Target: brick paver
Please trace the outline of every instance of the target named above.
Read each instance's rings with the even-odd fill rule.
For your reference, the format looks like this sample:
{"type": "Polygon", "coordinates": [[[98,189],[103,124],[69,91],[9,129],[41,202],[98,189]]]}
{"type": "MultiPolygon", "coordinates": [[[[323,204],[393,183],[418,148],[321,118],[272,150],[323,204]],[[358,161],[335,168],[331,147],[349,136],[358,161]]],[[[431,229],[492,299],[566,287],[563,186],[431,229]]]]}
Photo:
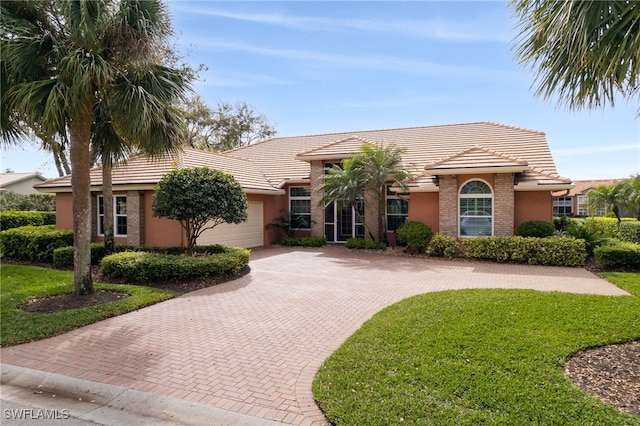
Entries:
{"type": "Polygon", "coordinates": [[[522,288],[552,291],[621,295],[627,293],[582,269],[444,261],[351,252],[336,246],[319,249],[272,248],[255,250],[252,254],[251,272],[240,279],[196,292],[128,314],[106,320],[53,338],[1,350],[2,363],[10,364],[160,394],[266,419],[297,425],[319,425],[327,423],[312,398],[311,383],[321,362],[365,321],[382,308],[412,295],[449,289],[476,288],[522,288]]]}

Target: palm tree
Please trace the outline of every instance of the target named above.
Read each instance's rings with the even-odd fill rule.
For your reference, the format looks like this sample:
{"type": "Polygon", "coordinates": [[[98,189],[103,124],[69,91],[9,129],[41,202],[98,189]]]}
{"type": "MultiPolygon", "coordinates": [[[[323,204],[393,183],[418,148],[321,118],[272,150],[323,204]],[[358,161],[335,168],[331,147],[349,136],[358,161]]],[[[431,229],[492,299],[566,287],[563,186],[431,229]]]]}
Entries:
{"type": "Polygon", "coordinates": [[[380,241],[386,240],[388,226],[387,226],[385,202],[386,196],[386,185],[389,183],[397,184],[402,189],[406,189],[405,180],[410,177],[410,173],[403,167],[402,160],[402,156],[403,150],[394,145],[389,145],[385,146],[381,142],[374,145],[364,144],[361,148],[361,153],[355,159],[365,171],[367,179],[366,187],[375,194],[378,206],[379,218],[379,237],[380,241]]]}
{"type": "Polygon", "coordinates": [[[602,206],[607,210],[614,213],[619,223],[621,222],[619,206],[627,203],[629,193],[628,186],[623,182],[619,182],[609,186],[605,185],[597,187],[588,192],[587,196],[588,202],[588,206],[592,209],[596,209],[602,206]]]}
{"type": "Polygon", "coordinates": [[[74,283],[76,295],[93,293],[90,266],[91,218],[90,183],[91,145],[95,106],[102,102],[111,117],[111,124],[117,133],[143,151],[156,154],[172,149],[181,137],[183,126],[181,114],[171,106],[184,100],[191,74],[161,65],[162,48],[171,33],[166,6],[159,0],[107,0],[85,1],[42,0],[38,1],[2,1],[1,6],[0,52],[2,61],[2,137],[15,139],[21,135],[19,122],[48,136],[69,134],[72,173],[74,250],[74,283]]]}
{"type": "Polygon", "coordinates": [[[614,105],[614,100],[619,93],[627,99],[637,96],[640,86],[640,3],[636,1],[605,0],[595,1],[571,0],[564,1],[550,0],[512,0],[511,6],[520,21],[520,32],[515,40],[517,56],[522,63],[529,64],[537,75],[537,94],[547,99],[558,93],[560,102],[565,103],[572,109],[601,107],[607,104],[614,105]]]}
{"type": "Polygon", "coordinates": [[[342,162],[342,166],[338,165],[334,165],[329,169],[324,177],[323,183],[317,187],[317,191],[323,192],[323,196],[318,205],[324,207],[335,201],[339,207],[350,206],[353,210],[360,223],[363,224],[372,240],[376,240],[372,232],[367,226],[358,204],[362,202],[367,183],[367,177],[366,172],[357,158],[346,159],[342,162]]]}

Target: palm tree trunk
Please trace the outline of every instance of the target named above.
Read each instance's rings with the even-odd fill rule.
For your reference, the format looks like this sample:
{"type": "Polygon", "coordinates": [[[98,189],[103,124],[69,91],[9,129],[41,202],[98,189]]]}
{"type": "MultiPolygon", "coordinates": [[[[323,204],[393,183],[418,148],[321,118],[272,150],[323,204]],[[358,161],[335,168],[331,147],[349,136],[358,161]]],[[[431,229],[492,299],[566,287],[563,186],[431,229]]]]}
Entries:
{"type": "Polygon", "coordinates": [[[60,157],[58,153],[54,151],[53,153],[54,161],[56,168],[60,177],[64,176],[64,172],[62,168],[60,157]]]}
{"type": "Polygon", "coordinates": [[[86,295],[94,292],[91,274],[90,250],[91,236],[91,209],[90,186],[90,145],[91,123],[91,113],[88,109],[85,114],[78,114],[70,124],[70,144],[72,172],[71,178],[73,199],[73,223],[74,245],[74,286],[76,296],[86,295]]]}
{"type": "Polygon", "coordinates": [[[376,239],[369,228],[366,224],[364,217],[360,214],[359,209],[358,211],[357,200],[356,202],[352,202],[351,205],[354,211],[357,218],[367,231],[372,240],[372,241],[376,241],[376,239]]]}
{"type": "Polygon", "coordinates": [[[104,213],[103,221],[105,256],[115,252],[114,231],[114,212],[113,199],[112,176],[112,163],[110,158],[103,159],[102,176],[103,185],[102,185],[104,213]]]}

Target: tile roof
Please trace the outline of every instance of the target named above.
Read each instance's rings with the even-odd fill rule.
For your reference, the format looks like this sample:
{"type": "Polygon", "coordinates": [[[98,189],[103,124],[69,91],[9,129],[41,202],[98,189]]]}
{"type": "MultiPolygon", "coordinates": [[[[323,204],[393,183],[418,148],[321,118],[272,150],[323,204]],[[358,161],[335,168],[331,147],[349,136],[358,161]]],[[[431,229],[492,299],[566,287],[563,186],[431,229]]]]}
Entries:
{"type": "Polygon", "coordinates": [[[605,180],[579,180],[573,181],[575,188],[571,189],[568,195],[571,196],[582,195],[586,194],[590,190],[596,188],[600,186],[608,186],[612,185],[619,180],[613,179],[607,179],[605,180]]]}
{"type": "Polygon", "coordinates": [[[43,181],[46,180],[40,173],[0,173],[0,188],[5,186],[14,184],[30,178],[36,178],[43,181]]]}
{"type": "MultiPolygon", "coordinates": [[[[516,174],[516,185],[524,189],[567,189],[571,187],[571,180],[558,176],[544,133],[490,122],[471,123],[333,133],[327,134],[274,138],[219,154],[186,148],[178,155],[167,156],[158,160],[151,160],[140,156],[131,158],[125,165],[114,168],[113,185],[145,185],[150,188],[166,173],[176,167],[208,166],[226,171],[234,175],[244,188],[249,191],[281,193],[280,189],[285,182],[296,182],[309,180],[311,159],[345,158],[359,150],[363,143],[393,144],[404,150],[403,163],[416,177],[410,183],[415,190],[437,190],[433,174],[446,169],[458,170],[481,166],[488,168],[525,170],[516,174]]],[[[35,185],[42,192],[53,192],[71,189],[70,177],[66,176],[35,185]]],[[[91,180],[93,187],[102,185],[101,170],[97,168],[91,171],[91,180]]]]}
{"type": "Polygon", "coordinates": [[[529,169],[527,161],[521,160],[478,146],[474,146],[452,155],[448,157],[425,166],[426,172],[433,175],[444,174],[454,174],[458,172],[470,171],[470,169],[476,169],[490,170],[495,172],[502,171],[520,172],[529,169]]]}
{"type": "MultiPolygon", "coordinates": [[[[526,162],[530,168],[540,170],[541,174],[531,174],[526,177],[538,176],[542,183],[549,181],[556,181],[558,185],[570,185],[570,180],[558,176],[544,133],[488,122],[471,123],[334,133],[328,134],[275,138],[226,152],[231,155],[251,159],[258,165],[272,184],[277,185],[288,179],[303,179],[309,176],[309,163],[300,158],[308,159],[313,150],[324,151],[341,146],[340,142],[362,140],[374,143],[394,144],[406,151],[403,157],[404,163],[413,166],[413,172],[419,176],[426,166],[450,157],[454,153],[460,153],[475,147],[480,147],[487,152],[494,152],[498,157],[505,158],[519,165],[526,162]]],[[[344,143],[344,147],[353,148],[351,144],[344,143]]]]}
{"type": "MultiPolygon", "coordinates": [[[[278,193],[283,192],[270,184],[256,165],[252,161],[231,156],[188,148],[183,148],[175,153],[167,155],[157,159],[150,159],[141,155],[132,157],[125,163],[117,164],[112,170],[113,186],[123,186],[145,188],[152,188],[161,179],[163,175],[179,167],[208,167],[220,170],[233,175],[247,192],[267,192],[278,193]]],[[[43,192],[55,192],[64,188],[71,191],[71,175],[47,181],[35,186],[43,192]]],[[[102,169],[98,167],[91,170],[90,174],[91,184],[94,189],[102,185],[102,169]]]]}

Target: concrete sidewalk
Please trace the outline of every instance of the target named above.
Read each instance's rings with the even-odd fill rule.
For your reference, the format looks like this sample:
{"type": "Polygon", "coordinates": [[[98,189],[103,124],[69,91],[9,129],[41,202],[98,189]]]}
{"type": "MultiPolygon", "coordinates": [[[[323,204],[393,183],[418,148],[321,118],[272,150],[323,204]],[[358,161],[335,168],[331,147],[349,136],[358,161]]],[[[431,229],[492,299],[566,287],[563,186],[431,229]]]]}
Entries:
{"type": "MultiPolygon", "coordinates": [[[[264,424],[323,425],[327,422],[313,399],[311,388],[313,378],[322,361],[365,321],[382,308],[410,296],[427,292],[468,288],[516,288],[619,296],[627,293],[583,269],[448,261],[352,252],[339,245],[316,249],[267,248],[253,251],[249,274],[237,280],[199,291],[45,340],[1,349],[3,394],[4,400],[5,369],[15,382],[20,375],[37,374],[31,370],[55,374],[51,378],[89,389],[91,395],[101,392],[107,395],[103,405],[111,405],[119,411],[149,417],[148,424],[166,421],[172,424],[199,424],[199,412],[211,417],[206,424],[264,424]],[[229,411],[239,416],[224,420],[229,411]]],[[[39,379],[26,379],[23,387],[32,388],[39,379]]],[[[88,411],[77,418],[92,421],[88,411]]]]}

